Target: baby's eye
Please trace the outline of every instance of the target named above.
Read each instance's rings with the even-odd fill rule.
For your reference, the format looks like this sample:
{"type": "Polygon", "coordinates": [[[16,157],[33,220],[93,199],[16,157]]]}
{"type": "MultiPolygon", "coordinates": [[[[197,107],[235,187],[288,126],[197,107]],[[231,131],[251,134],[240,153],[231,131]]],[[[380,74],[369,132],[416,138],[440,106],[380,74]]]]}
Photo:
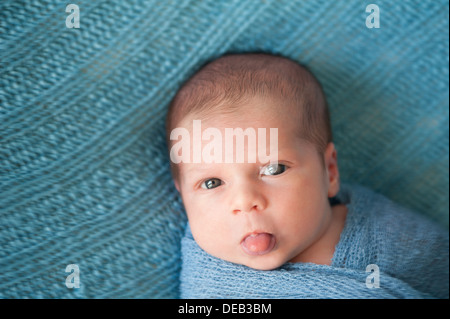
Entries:
{"type": "Polygon", "coordinates": [[[217,187],[221,185],[222,183],[222,181],[220,179],[216,178],[212,178],[207,180],[206,179],[203,183],[202,181],[201,187],[204,189],[212,189],[217,187]]]}
{"type": "Polygon", "coordinates": [[[262,168],[261,173],[263,175],[278,175],[282,173],[286,170],[286,165],[280,164],[271,164],[262,168]]]}

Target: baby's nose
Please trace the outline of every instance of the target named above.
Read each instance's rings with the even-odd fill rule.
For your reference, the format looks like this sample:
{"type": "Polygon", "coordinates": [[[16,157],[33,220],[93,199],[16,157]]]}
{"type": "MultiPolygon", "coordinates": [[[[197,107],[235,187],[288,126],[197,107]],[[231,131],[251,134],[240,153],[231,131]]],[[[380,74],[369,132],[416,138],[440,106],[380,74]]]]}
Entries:
{"type": "Polygon", "coordinates": [[[261,190],[254,188],[249,188],[237,191],[234,195],[232,202],[233,203],[232,208],[232,212],[235,214],[239,213],[254,212],[262,211],[266,206],[267,202],[265,197],[261,190]]]}
{"type": "Polygon", "coordinates": [[[253,205],[251,208],[247,209],[243,208],[245,209],[234,209],[233,212],[234,214],[242,212],[247,212],[256,211],[260,210],[260,207],[257,205],[253,205]]]}

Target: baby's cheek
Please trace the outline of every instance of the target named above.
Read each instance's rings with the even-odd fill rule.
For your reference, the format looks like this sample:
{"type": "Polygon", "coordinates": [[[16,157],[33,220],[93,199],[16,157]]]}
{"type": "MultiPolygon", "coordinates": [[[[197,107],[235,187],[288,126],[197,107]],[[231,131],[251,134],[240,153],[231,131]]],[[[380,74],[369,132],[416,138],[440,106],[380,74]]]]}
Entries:
{"type": "Polygon", "coordinates": [[[200,231],[198,234],[198,238],[194,237],[196,240],[198,245],[209,254],[215,257],[229,261],[236,262],[236,250],[233,246],[233,241],[231,237],[226,234],[227,232],[219,228],[221,227],[216,227],[214,230],[210,229],[200,231]]]}
{"type": "Polygon", "coordinates": [[[199,246],[212,255],[219,257],[218,254],[227,250],[227,245],[230,241],[230,232],[227,228],[228,223],[222,218],[223,212],[219,211],[218,205],[211,205],[207,208],[206,205],[196,205],[188,206],[187,213],[189,222],[193,236],[199,246]]]}

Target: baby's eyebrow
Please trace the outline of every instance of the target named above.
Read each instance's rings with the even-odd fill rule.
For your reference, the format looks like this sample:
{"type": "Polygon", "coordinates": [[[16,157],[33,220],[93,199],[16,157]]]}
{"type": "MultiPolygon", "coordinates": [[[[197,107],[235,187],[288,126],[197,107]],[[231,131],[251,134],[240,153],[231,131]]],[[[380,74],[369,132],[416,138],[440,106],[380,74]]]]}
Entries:
{"type": "Polygon", "coordinates": [[[195,173],[204,172],[208,170],[212,170],[210,169],[212,168],[205,165],[200,165],[196,166],[192,166],[187,168],[186,167],[184,173],[187,174],[191,174],[195,173]]]}
{"type": "Polygon", "coordinates": [[[209,167],[205,164],[203,165],[199,165],[193,166],[186,168],[186,171],[190,171],[199,170],[206,170],[211,168],[209,167]]]}

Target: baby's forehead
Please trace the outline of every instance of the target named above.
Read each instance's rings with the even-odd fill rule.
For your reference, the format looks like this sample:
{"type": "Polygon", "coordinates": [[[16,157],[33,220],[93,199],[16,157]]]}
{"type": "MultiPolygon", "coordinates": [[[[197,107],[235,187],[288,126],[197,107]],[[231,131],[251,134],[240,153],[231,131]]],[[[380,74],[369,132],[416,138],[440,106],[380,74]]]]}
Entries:
{"type": "Polygon", "coordinates": [[[290,101],[280,98],[271,98],[254,96],[236,104],[229,102],[224,102],[219,106],[211,106],[200,111],[188,113],[182,120],[182,126],[189,130],[192,130],[192,125],[194,120],[201,121],[203,128],[212,127],[221,128],[271,128],[275,127],[280,128],[298,128],[301,122],[299,117],[301,110],[290,101]]]}

